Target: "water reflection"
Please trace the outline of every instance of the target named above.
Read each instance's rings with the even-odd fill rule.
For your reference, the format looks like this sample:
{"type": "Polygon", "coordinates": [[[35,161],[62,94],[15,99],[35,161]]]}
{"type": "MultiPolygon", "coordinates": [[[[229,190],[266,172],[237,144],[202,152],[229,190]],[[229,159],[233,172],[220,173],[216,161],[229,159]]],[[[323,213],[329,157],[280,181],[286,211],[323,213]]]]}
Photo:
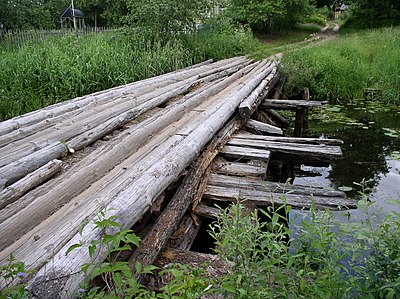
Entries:
{"type": "Polygon", "coordinates": [[[377,201],[379,207],[386,211],[392,210],[393,206],[385,204],[385,199],[400,198],[400,161],[393,158],[392,155],[400,150],[400,137],[395,133],[400,131],[400,115],[397,107],[378,107],[374,102],[372,108],[365,102],[356,102],[355,104],[344,106],[332,106],[313,114],[314,118],[309,120],[309,128],[308,137],[341,138],[344,142],[343,149],[343,158],[332,162],[330,167],[310,167],[306,165],[301,166],[302,170],[318,172],[320,176],[295,178],[294,184],[313,185],[337,188],[343,186],[354,187],[353,191],[347,193],[348,197],[356,197],[361,188],[353,183],[365,182],[365,192],[371,200],[377,201]]]}

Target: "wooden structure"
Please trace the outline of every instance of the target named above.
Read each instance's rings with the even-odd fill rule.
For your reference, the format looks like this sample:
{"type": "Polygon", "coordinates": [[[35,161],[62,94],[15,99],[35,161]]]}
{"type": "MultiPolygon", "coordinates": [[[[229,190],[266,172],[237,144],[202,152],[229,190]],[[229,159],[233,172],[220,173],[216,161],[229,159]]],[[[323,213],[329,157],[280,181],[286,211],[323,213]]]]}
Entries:
{"type": "Polygon", "coordinates": [[[134,228],[143,238],[142,244],[128,260],[133,269],[136,261],[146,264],[154,263],[162,250],[173,247],[173,253],[164,253],[159,257],[177,257],[185,250],[189,249],[198,231],[201,217],[214,217],[218,213],[212,205],[213,201],[229,201],[238,196],[259,206],[284,204],[282,196],[295,208],[308,208],[314,201],[317,207],[334,209],[356,206],[353,201],[345,199],[344,193],[303,186],[290,186],[267,181],[270,163],[280,156],[321,161],[339,157],[341,153],[337,140],[305,139],[282,137],[282,128],[248,119],[267,102],[263,99],[273,97],[274,87],[280,81],[277,71],[278,57],[256,63],[241,56],[213,63],[209,61],[178,71],[74,99],[17,117],[0,123],[0,264],[5,263],[10,254],[36,272],[27,278],[28,287],[38,298],[71,298],[84,278],[81,267],[84,263],[103,261],[106,253],[101,249],[92,259],[85,248],[76,249],[69,255],[64,254],[72,244],[93,242],[101,238],[103,232],[91,222],[103,210],[106,217],[115,216],[122,229],[134,228]],[[264,135],[258,135],[239,130],[248,128],[264,135]],[[157,219],[155,223],[147,222],[153,218],[157,219]]]}

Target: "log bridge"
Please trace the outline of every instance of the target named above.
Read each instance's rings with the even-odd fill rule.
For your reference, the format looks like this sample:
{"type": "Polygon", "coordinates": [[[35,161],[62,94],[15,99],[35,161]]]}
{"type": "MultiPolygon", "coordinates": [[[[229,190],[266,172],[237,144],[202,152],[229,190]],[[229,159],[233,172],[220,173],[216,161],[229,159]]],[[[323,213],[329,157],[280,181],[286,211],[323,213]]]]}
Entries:
{"type": "MultiPolygon", "coordinates": [[[[340,140],[284,137],[282,128],[290,122],[278,114],[275,109],[301,109],[322,104],[318,102],[281,100],[279,96],[283,83],[277,68],[280,57],[254,62],[242,56],[216,62],[208,61],[181,70],[77,98],[32,112],[0,123],[0,265],[6,264],[11,253],[17,261],[25,262],[26,269],[34,271],[25,279],[29,289],[37,298],[72,298],[85,278],[80,267],[86,263],[104,260],[106,252],[102,251],[90,258],[86,248],[78,248],[66,256],[67,249],[74,244],[92,242],[101,238],[103,232],[91,222],[102,210],[106,217],[115,216],[122,229],[133,228],[143,239],[141,246],[128,257],[131,267],[137,260],[143,264],[152,264],[165,259],[167,250],[177,250],[167,255],[177,260],[190,249],[202,219],[215,217],[219,212],[213,204],[223,201],[235,201],[237,197],[257,207],[284,204],[282,197],[294,208],[309,208],[313,203],[319,208],[339,209],[355,207],[355,202],[346,198],[342,192],[307,186],[298,186],[271,181],[268,166],[275,159],[290,157],[296,161],[327,161],[341,156],[340,140]]],[[[0,287],[4,287],[6,282],[0,280],[0,287]]]]}

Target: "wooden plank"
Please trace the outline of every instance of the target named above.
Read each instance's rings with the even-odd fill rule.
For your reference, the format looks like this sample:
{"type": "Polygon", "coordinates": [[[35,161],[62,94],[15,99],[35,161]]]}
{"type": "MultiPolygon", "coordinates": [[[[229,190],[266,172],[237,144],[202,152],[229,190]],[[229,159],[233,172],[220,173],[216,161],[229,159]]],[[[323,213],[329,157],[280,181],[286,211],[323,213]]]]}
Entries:
{"type": "Polygon", "coordinates": [[[267,150],[274,153],[284,154],[288,154],[300,156],[306,156],[306,158],[311,158],[328,159],[337,158],[342,156],[342,152],[340,147],[336,146],[324,145],[316,145],[295,143],[281,142],[273,142],[261,140],[242,139],[238,138],[232,138],[228,143],[229,146],[234,146],[238,152],[244,152],[250,148],[258,149],[267,150]],[[242,147],[241,151],[238,149],[242,147]]]}
{"type": "MultiPolygon", "coordinates": [[[[236,159],[240,160],[241,159],[259,159],[268,162],[270,158],[270,154],[271,152],[267,150],[255,148],[250,145],[247,147],[235,146],[231,145],[227,145],[221,150],[220,154],[227,157],[236,159]]],[[[232,140],[228,142],[228,144],[232,144],[232,140]]]]}
{"type": "Polygon", "coordinates": [[[225,160],[221,158],[214,159],[212,166],[212,171],[216,173],[238,176],[243,176],[248,177],[246,176],[259,177],[266,177],[267,168],[263,167],[255,166],[243,163],[231,162],[225,160]]]}
{"type": "Polygon", "coordinates": [[[238,198],[241,200],[250,201],[258,206],[282,205],[286,204],[298,209],[310,209],[314,203],[317,208],[324,209],[339,210],[349,208],[357,208],[357,200],[346,199],[339,197],[328,197],[308,196],[299,194],[283,193],[277,193],[265,191],[243,189],[239,187],[235,187],[229,188],[217,186],[208,186],[204,194],[204,198],[214,200],[235,202],[238,198]]]}
{"type": "Polygon", "coordinates": [[[255,132],[268,134],[283,135],[283,132],[281,128],[255,120],[250,119],[246,122],[245,126],[246,128],[254,130],[255,132]]]}
{"type": "Polygon", "coordinates": [[[252,134],[245,131],[240,131],[234,135],[234,138],[247,139],[256,140],[260,140],[272,142],[277,142],[296,143],[315,144],[336,145],[340,145],[344,144],[343,140],[339,139],[316,138],[301,138],[297,137],[275,136],[269,136],[252,134]]]}
{"type": "Polygon", "coordinates": [[[346,196],[344,192],[327,188],[317,187],[313,186],[295,185],[267,181],[263,181],[251,179],[246,179],[229,176],[225,175],[211,174],[208,181],[208,186],[235,187],[239,187],[242,189],[254,190],[277,193],[285,193],[289,192],[293,194],[311,195],[318,196],[336,197],[340,197],[344,198],[346,196]]]}
{"type": "Polygon", "coordinates": [[[328,102],[315,101],[293,100],[270,99],[264,99],[260,104],[260,108],[263,109],[269,109],[294,110],[302,108],[316,107],[320,107],[328,102]]]}

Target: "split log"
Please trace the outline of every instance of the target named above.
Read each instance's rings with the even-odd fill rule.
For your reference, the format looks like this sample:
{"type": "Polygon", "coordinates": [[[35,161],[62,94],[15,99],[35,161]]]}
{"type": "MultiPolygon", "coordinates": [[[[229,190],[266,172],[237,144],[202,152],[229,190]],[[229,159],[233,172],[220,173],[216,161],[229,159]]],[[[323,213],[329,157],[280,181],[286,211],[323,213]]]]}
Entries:
{"type": "Polygon", "coordinates": [[[311,186],[298,185],[294,185],[275,182],[263,181],[251,179],[246,179],[228,176],[227,175],[211,174],[208,183],[209,186],[217,186],[230,188],[239,187],[242,189],[263,191],[267,192],[278,193],[285,193],[298,194],[310,196],[329,197],[338,197],[345,198],[346,196],[344,192],[327,188],[311,186]]]}
{"type": "Polygon", "coordinates": [[[18,199],[23,195],[29,191],[42,183],[52,177],[56,174],[61,171],[62,162],[58,160],[53,160],[30,174],[21,180],[6,188],[0,192],[0,210],[18,199]]]}
{"type": "Polygon", "coordinates": [[[343,140],[339,139],[316,138],[300,138],[296,137],[274,136],[265,136],[261,135],[251,134],[245,131],[239,131],[238,133],[234,135],[234,138],[243,139],[259,140],[273,142],[295,143],[316,144],[323,145],[321,144],[328,145],[341,145],[344,143],[343,140]]]}
{"type": "Polygon", "coordinates": [[[298,156],[306,156],[307,159],[332,159],[337,158],[342,156],[342,152],[340,147],[336,146],[324,145],[304,144],[300,144],[283,142],[273,142],[261,140],[252,139],[248,139],[232,138],[228,143],[228,145],[238,147],[242,147],[242,151],[244,151],[249,147],[261,149],[270,151],[274,153],[295,155],[298,156]]]}
{"type": "Polygon", "coordinates": [[[247,128],[255,131],[255,132],[267,134],[283,135],[283,132],[281,128],[271,125],[261,122],[254,120],[250,119],[246,122],[245,127],[247,128]]]}
{"type": "Polygon", "coordinates": [[[329,197],[309,196],[297,194],[285,193],[276,193],[265,191],[243,189],[239,187],[234,187],[230,188],[217,186],[208,186],[204,194],[204,198],[212,200],[234,202],[238,199],[248,201],[260,206],[282,205],[286,204],[298,209],[310,209],[314,203],[317,208],[323,209],[327,208],[333,210],[339,210],[357,207],[357,200],[347,199],[336,197],[329,197]]]}
{"type": "MultiPolygon", "coordinates": [[[[238,146],[227,145],[222,149],[220,153],[224,156],[238,160],[242,160],[257,159],[268,162],[270,158],[270,151],[262,149],[253,148],[248,144],[247,143],[248,147],[244,147],[238,146]]],[[[232,144],[232,141],[229,141],[228,144],[232,144]]]]}
{"type": "Polygon", "coordinates": [[[292,100],[267,99],[264,99],[260,104],[260,108],[264,110],[267,109],[273,109],[290,110],[294,110],[304,108],[315,107],[319,107],[327,103],[327,102],[314,101],[292,100]]]}
{"type": "Polygon", "coordinates": [[[248,177],[256,177],[265,178],[267,171],[267,167],[262,167],[250,165],[242,163],[229,162],[223,159],[219,158],[214,161],[212,165],[212,171],[217,173],[229,175],[248,177]]]}

